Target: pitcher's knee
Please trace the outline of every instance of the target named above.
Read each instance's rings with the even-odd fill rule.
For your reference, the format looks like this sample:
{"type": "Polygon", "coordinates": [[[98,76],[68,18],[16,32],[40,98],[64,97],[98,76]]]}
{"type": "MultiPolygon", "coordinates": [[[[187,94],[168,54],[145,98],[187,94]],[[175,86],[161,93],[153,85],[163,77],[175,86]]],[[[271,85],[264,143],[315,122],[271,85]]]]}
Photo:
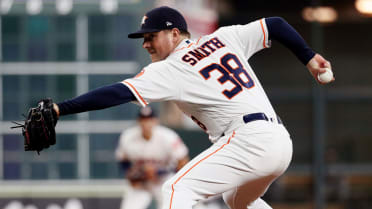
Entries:
{"type": "Polygon", "coordinates": [[[175,180],[171,179],[169,180],[167,180],[164,184],[163,182],[162,189],[162,194],[164,195],[168,195],[173,196],[173,195],[178,193],[187,194],[187,196],[193,196],[192,191],[192,190],[187,189],[187,187],[181,182],[176,182],[175,180]]]}
{"type": "Polygon", "coordinates": [[[192,188],[191,190],[184,181],[178,181],[172,178],[163,183],[162,188],[162,193],[165,194],[179,193],[186,194],[189,196],[195,196],[195,195],[192,188]]]}

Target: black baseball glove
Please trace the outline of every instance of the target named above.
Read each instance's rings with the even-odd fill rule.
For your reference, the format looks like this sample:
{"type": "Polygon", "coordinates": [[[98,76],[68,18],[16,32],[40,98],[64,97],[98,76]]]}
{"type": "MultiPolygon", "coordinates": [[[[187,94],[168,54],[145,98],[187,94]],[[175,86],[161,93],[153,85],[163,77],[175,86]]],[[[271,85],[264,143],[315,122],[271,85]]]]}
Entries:
{"type": "Polygon", "coordinates": [[[24,137],[24,147],[25,151],[37,151],[38,153],[43,150],[56,143],[56,139],[55,126],[58,120],[57,115],[53,107],[53,103],[52,99],[48,98],[49,99],[44,99],[39,102],[37,107],[30,108],[24,124],[20,124],[15,122],[14,123],[18,125],[10,128],[22,128],[22,133],[24,137]]]}

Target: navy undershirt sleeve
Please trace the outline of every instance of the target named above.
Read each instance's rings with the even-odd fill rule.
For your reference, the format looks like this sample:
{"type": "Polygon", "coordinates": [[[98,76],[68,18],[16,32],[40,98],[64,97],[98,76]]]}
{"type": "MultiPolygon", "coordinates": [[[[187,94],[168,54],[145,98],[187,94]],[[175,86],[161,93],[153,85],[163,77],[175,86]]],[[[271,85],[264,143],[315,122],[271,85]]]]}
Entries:
{"type": "Polygon", "coordinates": [[[271,17],[265,18],[266,24],[268,29],[269,39],[278,41],[284,45],[292,51],[301,62],[305,65],[309,62],[311,58],[313,58],[315,54],[313,51],[306,43],[299,33],[282,18],[278,17],[271,17]]]}
{"type": "Polygon", "coordinates": [[[69,100],[66,100],[62,102],[57,104],[59,108],[60,114],[61,116],[71,114],[89,111],[102,109],[122,104],[136,100],[135,96],[133,94],[126,85],[120,83],[116,83],[111,85],[105,86],[91,91],[87,93],[69,100]]]}

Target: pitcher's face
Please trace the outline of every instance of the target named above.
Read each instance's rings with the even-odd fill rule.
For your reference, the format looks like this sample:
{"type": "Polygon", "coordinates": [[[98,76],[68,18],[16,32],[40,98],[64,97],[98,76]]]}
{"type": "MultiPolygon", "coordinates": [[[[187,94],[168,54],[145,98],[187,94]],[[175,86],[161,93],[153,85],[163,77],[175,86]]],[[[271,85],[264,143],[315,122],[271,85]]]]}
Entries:
{"type": "Polygon", "coordinates": [[[144,37],[143,48],[147,50],[150,55],[152,62],[155,62],[160,61],[166,59],[176,46],[177,42],[175,39],[176,38],[173,33],[172,30],[163,30],[159,32],[148,33],[144,34],[144,37]]]}

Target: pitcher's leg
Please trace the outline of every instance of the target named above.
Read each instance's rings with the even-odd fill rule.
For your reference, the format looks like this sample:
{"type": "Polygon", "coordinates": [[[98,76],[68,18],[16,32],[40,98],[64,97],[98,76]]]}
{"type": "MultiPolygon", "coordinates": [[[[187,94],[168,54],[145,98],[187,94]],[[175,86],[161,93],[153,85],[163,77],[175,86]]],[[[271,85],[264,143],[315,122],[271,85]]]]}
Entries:
{"type": "MultiPolygon", "coordinates": [[[[200,154],[183,167],[180,171],[163,185],[163,192],[164,204],[163,209],[191,209],[198,201],[217,194],[221,194],[234,188],[243,185],[247,182],[253,181],[258,178],[255,169],[258,163],[254,162],[256,158],[261,158],[262,156],[257,155],[256,152],[250,152],[240,151],[242,145],[236,141],[240,138],[234,138],[235,133],[232,136],[211,146],[211,147],[200,154]]],[[[253,202],[261,193],[260,193],[251,198],[253,202]]]]}
{"type": "Polygon", "coordinates": [[[257,134],[250,134],[250,129],[241,128],[236,131],[230,136],[219,139],[218,142],[200,154],[183,167],[180,171],[163,185],[163,194],[164,204],[163,209],[191,209],[198,201],[214,195],[221,194],[234,188],[238,188],[235,209],[245,209],[251,203],[260,197],[275,178],[283,173],[289,164],[291,153],[291,149],[288,137],[274,131],[257,134]],[[254,187],[247,186],[252,184],[254,187]]]}
{"type": "Polygon", "coordinates": [[[209,148],[201,153],[184,166],[176,175],[164,183],[162,191],[163,195],[163,209],[191,209],[200,200],[207,198],[208,196],[218,194],[228,190],[236,186],[239,182],[232,183],[232,180],[239,179],[236,172],[234,174],[234,168],[228,166],[233,164],[230,159],[231,154],[227,147],[230,146],[230,142],[234,136],[230,136],[214,144],[209,148]]]}
{"type": "Polygon", "coordinates": [[[244,185],[223,193],[223,198],[225,202],[229,207],[231,209],[272,209],[269,205],[259,198],[264,194],[271,183],[275,178],[275,176],[267,176],[269,177],[264,177],[248,182],[244,185]]]}

